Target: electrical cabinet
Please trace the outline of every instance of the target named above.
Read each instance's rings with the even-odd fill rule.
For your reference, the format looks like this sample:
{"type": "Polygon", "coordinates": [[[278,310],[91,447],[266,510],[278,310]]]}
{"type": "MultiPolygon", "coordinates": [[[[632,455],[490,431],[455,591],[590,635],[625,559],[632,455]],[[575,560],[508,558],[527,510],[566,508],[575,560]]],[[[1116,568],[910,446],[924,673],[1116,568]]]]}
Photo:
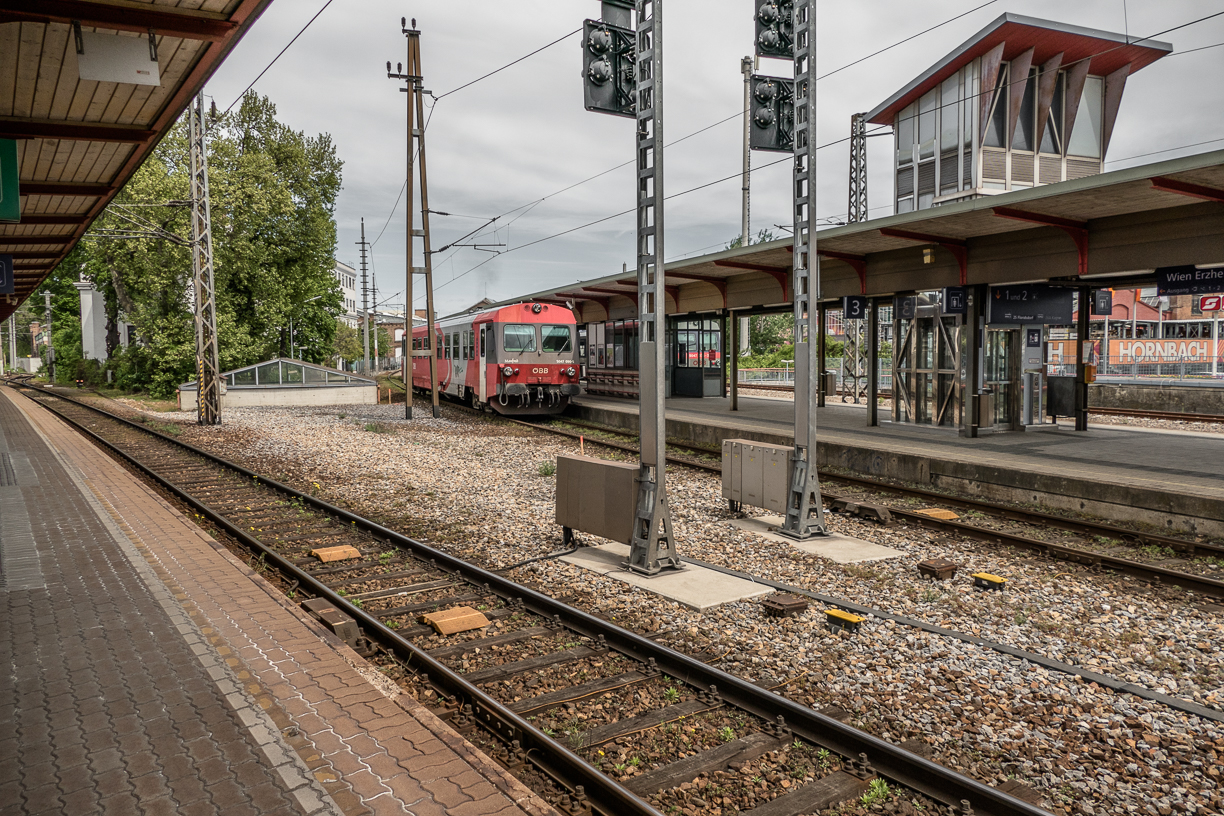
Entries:
{"type": "Polygon", "coordinates": [[[770,445],[749,440],[723,440],[722,455],[722,496],[729,501],[772,510],[780,513],[785,512],[788,497],[793,449],[789,447],[770,445]]]}

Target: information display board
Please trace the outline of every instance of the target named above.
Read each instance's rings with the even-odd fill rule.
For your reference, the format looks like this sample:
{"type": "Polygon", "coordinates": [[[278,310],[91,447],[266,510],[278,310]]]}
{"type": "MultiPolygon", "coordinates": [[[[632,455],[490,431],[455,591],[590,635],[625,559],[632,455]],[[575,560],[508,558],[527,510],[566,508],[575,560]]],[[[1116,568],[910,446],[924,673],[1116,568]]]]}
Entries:
{"type": "Polygon", "coordinates": [[[990,292],[989,301],[990,306],[988,322],[992,324],[1024,324],[1067,325],[1074,321],[1073,294],[1071,289],[1055,287],[1039,284],[993,287],[990,292]]]}

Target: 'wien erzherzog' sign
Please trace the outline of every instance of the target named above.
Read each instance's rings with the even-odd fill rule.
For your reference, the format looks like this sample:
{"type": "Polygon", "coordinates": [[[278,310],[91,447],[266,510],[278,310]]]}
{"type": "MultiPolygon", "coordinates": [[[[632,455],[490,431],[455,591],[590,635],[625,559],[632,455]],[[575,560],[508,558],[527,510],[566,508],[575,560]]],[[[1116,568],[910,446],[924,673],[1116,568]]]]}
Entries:
{"type": "Polygon", "coordinates": [[[1158,294],[1162,296],[1168,295],[1201,294],[1224,292],[1224,266],[1200,269],[1192,265],[1168,267],[1156,269],[1158,294]]]}

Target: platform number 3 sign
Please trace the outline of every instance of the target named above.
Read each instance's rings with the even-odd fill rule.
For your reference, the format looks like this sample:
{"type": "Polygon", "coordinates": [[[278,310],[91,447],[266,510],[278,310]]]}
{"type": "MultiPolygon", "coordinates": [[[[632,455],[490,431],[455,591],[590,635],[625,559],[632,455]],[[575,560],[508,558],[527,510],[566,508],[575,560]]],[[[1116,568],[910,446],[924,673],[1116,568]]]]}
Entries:
{"type": "Polygon", "coordinates": [[[867,296],[847,296],[843,298],[843,319],[848,319],[852,320],[863,319],[867,318],[868,300],[867,296]]]}

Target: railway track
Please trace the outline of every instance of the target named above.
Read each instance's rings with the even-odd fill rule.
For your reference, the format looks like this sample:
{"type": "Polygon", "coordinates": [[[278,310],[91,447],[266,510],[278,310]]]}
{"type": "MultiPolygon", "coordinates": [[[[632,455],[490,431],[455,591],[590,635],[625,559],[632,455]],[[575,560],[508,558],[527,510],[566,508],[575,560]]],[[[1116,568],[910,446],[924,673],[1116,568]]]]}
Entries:
{"type": "Polygon", "coordinates": [[[658,814],[670,791],[703,775],[719,779],[723,800],[748,795],[735,787],[752,783],[752,806],[740,810],[760,816],[797,816],[862,796],[877,778],[907,788],[961,813],[1037,816],[1045,811],[688,656],[334,506],[159,433],[63,395],[35,388],[23,391],[143,474],[250,551],[254,568],[265,572],[387,675],[568,814],[658,814]],[[419,614],[468,605],[489,618],[488,627],[445,637],[418,621],[419,614]],[[313,555],[318,549],[354,547],[355,558],[325,563],[313,555]],[[726,771],[731,764],[756,768],[756,777],[726,771]],[[568,727],[578,706],[584,711],[580,727],[568,727]],[[642,773],[623,772],[644,762],[642,773]]]}
{"type": "MultiPolygon", "coordinates": [[[[1224,598],[1224,582],[1161,565],[1139,561],[1125,555],[1145,547],[1170,556],[1165,562],[1180,562],[1198,556],[1224,556],[1224,546],[1133,530],[1103,523],[1075,519],[973,499],[954,497],[939,493],[846,474],[820,471],[821,478],[871,490],[982,514],[1001,520],[1068,532],[1087,539],[1103,539],[1113,543],[1102,549],[1078,547],[1011,531],[981,526],[958,520],[939,519],[890,503],[885,508],[892,517],[912,524],[993,544],[1021,548],[1052,558],[1128,575],[1153,584],[1181,587],[1217,599],[1224,598]]],[[[721,475],[721,465],[690,458],[671,455],[667,462],[721,475]]],[[[861,507],[867,502],[860,496],[822,490],[822,496],[827,503],[861,507]]],[[[576,439],[584,434],[539,423],[511,420],[521,424],[576,439]]],[[[635,445],[598,438],[585,438],[589,442],[636,454],[638,450],[635,445]]],[[[570,424],[632,439],[636,435],[567,420],[570,424]]],[[[691,447],[697,453],[721,457],[720,451],[691,447]]]]}
{"type": "Polygon", "coordinates": [[[1173,412],[1165,411],[1151,411],[1128,409],[1090,407],[1089,414],[1120,416],[1177,421],[1213,423],[1224,423],[1224,415],[1173,412]]]}

